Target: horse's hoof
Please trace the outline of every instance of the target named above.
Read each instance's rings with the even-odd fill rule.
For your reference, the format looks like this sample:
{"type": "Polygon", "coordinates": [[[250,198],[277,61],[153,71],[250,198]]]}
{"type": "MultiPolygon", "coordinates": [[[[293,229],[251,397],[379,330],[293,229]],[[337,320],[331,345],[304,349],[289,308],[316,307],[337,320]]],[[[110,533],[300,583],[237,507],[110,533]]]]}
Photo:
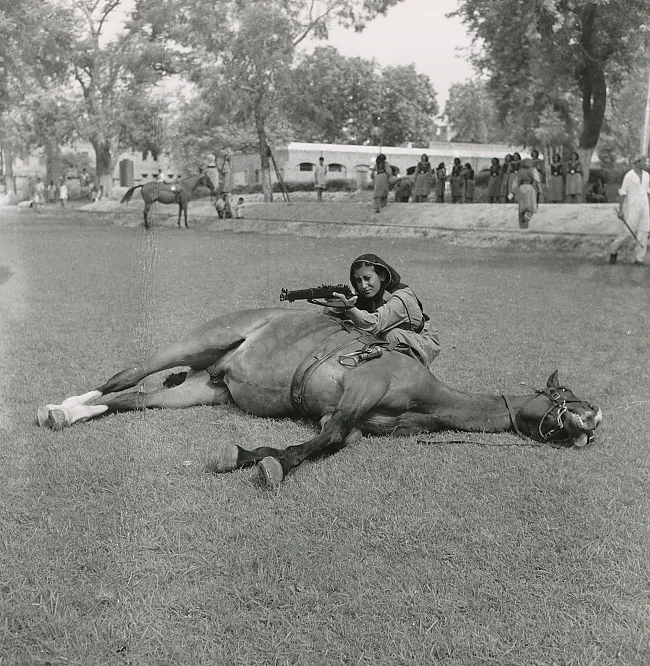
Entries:
{"type": "Polygon", "coordinates": [[[39,427],[50,427],[49,415],[50,409],[48,406],[42,406],[37,409],[37,420],[39,427]]]}
{"type": "Polygon", "coordinates": [[[276,458],[269,456],[263,459],[258,465],[258,471],[260,484],[267,489],[272,489],[278,486],[282,481],[284,477],[284,473],[280,463],[276,458]]]}
{"type": "Polygon", "coordinates": [[[66,412],[62,409],[50,409],[48,416],[48,424],[51,429],[55,431],[58,431],[70,425],[70,421],[66,412]]]}
{"type": "Polygon", "coordinates": [[[219,458],[215,465],[215,471],[219,473],[229,472],[234,470],[237,468],[238,458],[238,447],[233,444],[222,444],[219,453],[219,458]]]}

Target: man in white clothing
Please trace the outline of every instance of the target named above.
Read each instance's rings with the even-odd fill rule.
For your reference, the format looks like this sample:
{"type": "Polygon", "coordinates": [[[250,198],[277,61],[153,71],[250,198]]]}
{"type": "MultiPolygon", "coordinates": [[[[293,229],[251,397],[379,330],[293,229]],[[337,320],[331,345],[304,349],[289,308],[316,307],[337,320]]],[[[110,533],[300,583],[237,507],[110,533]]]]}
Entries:
{"type": "Polygon", "coordinates": [[[640,154],[633,159],[633,168],[625,174],[619,193],[619,203],[618,216],[628,224],[629,230],[625,226],[610,245],[610,264],[616,264],[618,250],[626,240],[633,241],[635,246],[635,265],[642,265],[647,250],[648,236],[650,229],[650,175],[644,169],[646,162],[646,156],[640,154]],[[634,233],[638,242],[635,242],[631,235],[630,230],[634,233]]]}

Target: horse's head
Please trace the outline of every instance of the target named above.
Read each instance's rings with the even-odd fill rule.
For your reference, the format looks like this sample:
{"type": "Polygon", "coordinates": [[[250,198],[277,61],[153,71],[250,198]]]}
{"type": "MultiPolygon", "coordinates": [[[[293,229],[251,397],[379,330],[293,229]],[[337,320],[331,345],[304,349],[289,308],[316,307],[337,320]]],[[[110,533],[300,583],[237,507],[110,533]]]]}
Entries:
{"type": "Polygon", "coordinates": [[[214,193],[216,189],[211,179],[208,174],[201,174],[194,187],[196,189],[201,186],[205,187],[209,189],[211,193],[214,193]]]}
{"type": "Polygon", "coordinates": [[[602,413],[599,407],[577,398],[571,390],[559,385],[557,370],[550,375],[545,389],[536,390],[536,394],[527,400],[520,408],[516,414],[511,413],[511,418],[516,431],[521,435],[529,437],[537,441],[552,443],[568,447],[583,447],[594,439],[594,431],[602,421],[602,413]]]}

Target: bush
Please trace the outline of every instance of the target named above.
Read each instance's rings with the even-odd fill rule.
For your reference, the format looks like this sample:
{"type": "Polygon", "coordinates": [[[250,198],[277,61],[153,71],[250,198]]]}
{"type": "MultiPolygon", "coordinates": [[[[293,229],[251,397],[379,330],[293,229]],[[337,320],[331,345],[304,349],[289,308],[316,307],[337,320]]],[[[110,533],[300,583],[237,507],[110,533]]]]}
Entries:
{"type": "Polygon", "coordinates": [[[326,182],[326,189],[329,191],[337,191],[352,192],[358,190],[358,182],[354,179],[345,179],[341,178],[339,179],[331,179],[326,182]]]}
{"type": "MultiPolygon", "coordinates": [[[[327,191],[339,191],[352,192],[358,190],[358,185],[355,179],[342,179],[328,179],[326,186],[327,191]]],[[[315,183],[310,180],[308,181],[284,181],[284,185],[287,192],[313,192],[315,189],[315,183]]],[[[253,194],[262,192],[262,183],[253,184],[233,187],[231,194],[253,194]]],[[[276,193],[282,192],[282,188],[279,182],[274,182],[272,186],[272,191],[276,193]]],[[[370,183],[366,189],[372,189],[372,183],[370,183]]]]}
{"type": "Polygon", "coordinates": [[[609,167],[595,167],[590,170],[589,183],[595,183],[602,179],[604,180],[605,184],[614,184],[618,186],[621,183],[626,172],[631,168],[629,164],[625,163],[620,163],[609,167]]]}

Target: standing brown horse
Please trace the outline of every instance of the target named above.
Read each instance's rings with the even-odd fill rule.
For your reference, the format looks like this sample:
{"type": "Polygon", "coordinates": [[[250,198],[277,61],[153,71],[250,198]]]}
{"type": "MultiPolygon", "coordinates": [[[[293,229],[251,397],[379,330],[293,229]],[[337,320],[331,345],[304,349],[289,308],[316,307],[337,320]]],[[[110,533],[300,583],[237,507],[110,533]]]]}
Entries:
{"type": "Polygon", "coordinates": [[[472,394],[450,388],[437,379],[421,363],[407,355],[381,346],[386,344],[327,315],[277,308],[234,312],[208,322],[139,364],[121,371],[93,391],[67,398],[60,404],[46,404],[37,410],[38,424],[56,430],[103,414],[149,408],[184,408],[199,405],[217,405],[233,403],[248,413],[270,418],[299,414],[320,422],[322,432],[305,442],[282,450],[264,446],[252,450],[232,444],[222,448],[217,465],[218,471],[229,471],[246,464],[259,463],[260,481],[269,488],[278,484],[290,470],[310,458],[353,442],[363,433],[405,435],[446,430],[484,432],[514,432],[537,441],[579,447],[593,441],[593,432],[603,419],[600,408],[575,396],[570,389],[558,385],[557,371],[550,376],[545,387],[526,395],[472,394]],[[151,374],[181,366],[189,367],[189,371],[167,378],[164,389],[148,393],[126,391],[151,374]]]}
{"type": "Polygon", "coordinates": [[[172,184],[162,183],[154,181],[132,187],[127,191],[120,203],[128,203],[131,199],[134,191],[139,188],[143,188],[141,193],[145,203],[144,214],[144,227],[149,228],[148,213],[153,203],[157,201],[163,204],[172,204],[177,203],[179,207],[178,218],[178,226],[181,227],[181,213],[184,213],[185,227],[188,227],[188,204],[195,190],[201,186],[208,188],[211,194],[215,194],[215,187],[207,173],[198,175],[178,181],[172,184]]]}

